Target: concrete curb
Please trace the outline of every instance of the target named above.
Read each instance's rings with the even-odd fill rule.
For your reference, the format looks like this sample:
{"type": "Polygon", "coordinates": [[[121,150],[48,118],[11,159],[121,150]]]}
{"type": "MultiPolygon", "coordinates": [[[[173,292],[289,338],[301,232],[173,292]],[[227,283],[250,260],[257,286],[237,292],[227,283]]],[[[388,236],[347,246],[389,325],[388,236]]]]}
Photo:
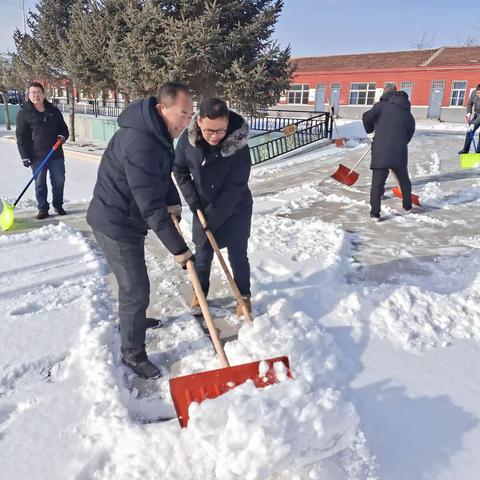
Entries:
{"type": "MultiPolygon", "coordinates": [[[[102,154],[92,153],[83,152],[75,149],[69,148],[68,145],[63,145],[63,149],[66,155],[76,157],[80,159],[87,160],[94,160],[98,163],[100,161],[102,154]]],[[[3,135],[5,136],[0,136],[0,140],[4,142],[8,142],[12,143],[16,142],[16,137],[8,135],[3,135]]]]}

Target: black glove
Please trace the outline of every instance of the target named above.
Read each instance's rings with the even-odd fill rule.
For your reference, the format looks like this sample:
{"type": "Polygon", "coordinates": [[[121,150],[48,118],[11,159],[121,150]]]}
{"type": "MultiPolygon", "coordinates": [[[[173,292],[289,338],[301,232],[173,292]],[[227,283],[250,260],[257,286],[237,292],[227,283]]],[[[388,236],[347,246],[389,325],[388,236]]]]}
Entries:
{"type": "Polygon", "coordinates": [[[197,214],[197,210],[200,210],[205,215],[204,211],[203,206],[200,202],[195,202],[189,205],[189,207],[196,218],[197,214]]]}
{"type": "Polygon", "coordinates": [[[22,164],[23,162],[24,167],[29,168],[32,164],[31,160],[27,159],[22,159],[22,164]]]}
{"type": "Polygon", "coordinates": [[[66,138],[62,135],[58,135],[57,138],[58,141],[60,139],[62,144],[64,144],[66,140],[66,138]]]}
{"type": "Polygon", "coordinates": [[[206,209],[205,212],[207,220],[207,227],[203,229],[205,230],[209,230],[213,232],[219,227],[221,223],[219,223],[215,216],[214,211],[215,213],[213,205],[209,205],[206,209]]]}

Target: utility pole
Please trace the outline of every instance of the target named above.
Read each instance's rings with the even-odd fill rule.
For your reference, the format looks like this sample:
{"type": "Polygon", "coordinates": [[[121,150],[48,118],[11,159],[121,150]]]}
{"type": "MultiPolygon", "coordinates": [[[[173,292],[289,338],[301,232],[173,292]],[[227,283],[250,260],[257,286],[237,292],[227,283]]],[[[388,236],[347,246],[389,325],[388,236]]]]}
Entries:
{"type": "Polygon", "coordinates": [[[25,6],[25,0],[19,0],[19,4],[22,11],[23,20],[24,34],[26,34],[26,23],[25,6]]]}

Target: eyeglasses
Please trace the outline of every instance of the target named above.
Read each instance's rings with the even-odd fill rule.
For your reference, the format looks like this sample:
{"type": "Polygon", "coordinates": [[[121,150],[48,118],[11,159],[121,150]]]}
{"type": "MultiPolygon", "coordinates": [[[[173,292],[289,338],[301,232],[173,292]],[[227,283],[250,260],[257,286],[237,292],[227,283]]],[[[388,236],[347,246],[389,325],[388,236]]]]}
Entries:
{"type": "Polygon", "coordinates": [[[216,130],[210,129],[202,129],[202,133],[203,133],[208,136],[218,135],[222,135],[226,133],[227,131],[227,129],[214,129],[216,130]]]}

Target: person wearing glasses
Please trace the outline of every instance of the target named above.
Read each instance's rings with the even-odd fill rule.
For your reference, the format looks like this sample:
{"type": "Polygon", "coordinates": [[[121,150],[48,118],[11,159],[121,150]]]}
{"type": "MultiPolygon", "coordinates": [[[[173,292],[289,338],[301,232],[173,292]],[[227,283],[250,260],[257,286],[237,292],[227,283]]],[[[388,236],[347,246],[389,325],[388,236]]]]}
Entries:
{"type": "MultiPolygon", "coordinates": [[[[68,139],[69,131],[67,126],[59,109],[46,100],[44,88],[40,82],[32,82],[28,89],[28,101],[24,103],[16,119],[16,134],[18,150],[24,166],[35,172],[44,158],[59,138],[63,143],[68,139]]],[[[40,220],[49,217],[49,204],[47,200],[48,191],[46,178],[48,169],[52,191],[52,202],[55,212],[59,215],[67,214],[63,207],[65,176],[65,165],[63,149],[60,145],[47,163],[38,174],[35,180],[35,192],[38,210],[36,218],[40,220]]]]}
{"type": "MultiPolygon", "coordinates": [[[[176,148],[173,172],[178,185],[193,214],[192,237],[196,247],[195,256],[195,265],[203,291],[207,296],[210,285],[209,277],[214,253],[196,213],[198,208],[206,215],[208,229],[213,233],[220,248],[226,248],[234,279],[249,310],[251,310],[250,293],[250,267],[247,253],[248,241],[250,235],[253,199],[248,184],[251,167],[251,161],[248,143],[249,135],[249,126],[241,115],[230,110],[224,101],[218,98],[207,98],[200,103],[199,110],[190,123],[188,129],[181,134],[176,148]]],[[[201,315],[198,300],[193,293],[191,308],[193,315],[201,315]]],[[[237,315],[241,317],[242,311],[240,305],[237,305],[237,315]]]]}
{"type": "Polygon", "coordinates": [[[172,221],[171,213],[179,217],[181,213],[181,200],[171,176],[174,153],[173,142],[188,125],[193,115],[193,101],[187,86],[180,82],[167,82],[159,87],[156,97],[152,96],[132,103],[118,117],[119,128],[110,141],[102,157],[92,198],[87,213],[87,222],[91,226],[96,240],[117,280],[118,290],[118,312],[120,329],[122,361],[140,377],[155,378],[161,376],[161,371],[148,358],[145,347],[146,329],[158,325],[158,320],[146,318],[146,311],[149,304],[150,285],[145,262],[145,237],[149,228],[153,231],[182,268],[193,255],[172,221]]]}

